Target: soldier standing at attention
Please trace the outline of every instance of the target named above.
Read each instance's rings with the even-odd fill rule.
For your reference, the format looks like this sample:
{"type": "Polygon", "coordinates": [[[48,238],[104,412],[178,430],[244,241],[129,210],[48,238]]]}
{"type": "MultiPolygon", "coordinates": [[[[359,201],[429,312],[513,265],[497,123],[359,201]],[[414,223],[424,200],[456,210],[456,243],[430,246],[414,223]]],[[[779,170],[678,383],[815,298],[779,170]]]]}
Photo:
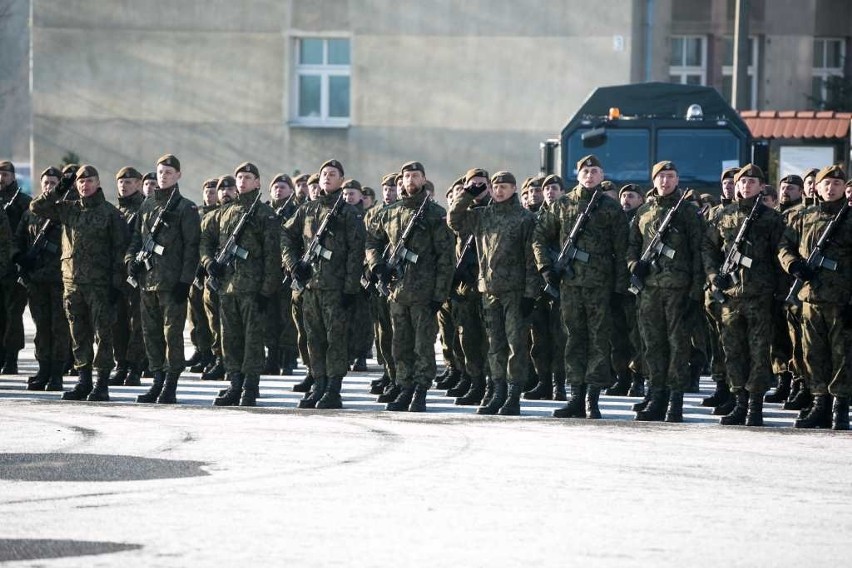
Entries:
{"type": "Polygon", "coordinates": [[[223,355],[230,382],[229,388],[213,402],[217,406],[256,406],[260,375],[264,367],[264,339],[266,323],[262,310],[268,307],[281,279],[279,237],[279,231],[274,210],[267,204],[259,202],[251,216],[246,217],[260,194],[260,180],[258,168],[254,164],[247,162],[237,167],[234,172],[238,194],[233,203],[219,211],[206,226],[200,241],[201,262],[210,277],[218,280],[223,355]],[[246,258],[235,257],[230,263],[221,264],[215,259],[242,220],[245,226],[235,244],[247,252],[246,258]]]}
{"type": "Polygon", "coordinates": [[[577,162],[577,186],[552,206],[537,226],[534,247],[536,263],[546,283],[559,290],[562,314],[562,323],[566,333],[565,359],[566,379],[571,385],[571,396],[566,406],[553,412],[555,417],[601,419],[598,403],[601,390],[612,385],[611,358],[612,295],[627,293],[627,269],[624,261],[627,242],[628,223],[618,202],[599,194],[604,174],[602,164],[595,155],[589,155],[577,162]],[[588,211],[591,200],[596,199],[584,228],[573,246],[589,255],[588,262],[572,261],[569,266],[573,273],[555,274],[550,248],[559,250],[564,246],[579,216],[588,211]]]}
{"type": "MultiPolygon", "coordinates": [[[[188,301],[189,318],[192,328],[190,334],[191,341],[195,347],[193,354],[185,363],[192,373],[202,373],[215,362],[215,357],[213,350],[213,337],[203,305],[203,288],[193,286],[190,290],[188,301]]],[[[202,205],[199,209],[200,222],[202,222],[207,213],[217,208],[217,189],[218,179],[214,178],[205,181],[202,186],[202,205]]],[[[203,285],[206,273],[200,264],[196,271],[196,280],[203,285]]]]}
{"type": "Polygon", "coordinates": [[[802,173],[804,199],[803,199],[805,206],[813,205],[820,200],[816,191],[815,180],[819,170],[818,168],[811,168],[802,173]]]}
{"type": "Polygon", "coordinates": [[[426,181],[424,165],[414,160],[403,165],[400,172],[405,196],[394,204],[378,212],[372,219],[367,238],[367,261],[378,282],[390,285],[389,301],[393,333],[393,354],[400,391],[396,399],[387,405],[386,410],[420,412],[426,411],[426,394],[436,375],[436,365],[434,347],[437,334],[437,313],[448,296],[454,269],[454,243],[453,236],[446,224],[446,211],[430,199],[424,188],[426,181]],[[415,225],[404,247],[418,256],[416,263],[403,261],[403,272],[392,274],[383,253],[387,245],[393,246],[401,244],[401,235],[421,206],[425,206],[422,217],[415,225]]]}
{"type": "MultiPolygon", "coordinates": [[[[283,284],[279,277],[271,306],[267,310],[268,315],[267,344],[269,351],[264,372],[270,374],[292,375],[297,364],[298,348],[297,332],[292,314],[292,297],[290,287],[283,284]]],[[[276,215],[276,221],[279,234],[288,219],[292,217],[299,205],[299,197],[288,174],[279,173],[273,178],[269,188],[271,200],[270,204],[276,215]]]]}
{"type": "Polygon", "coordinates": [[[186,321],[188,296],[199,262],[198,250],[200,223],[197,205],[180,194],[178,183],[181,176],[180,162],[174,155],[166,154],[157,161],[157,188],[141,206],[125,258],[128,275],[137,281],[141,294],[142,327],[149,368],[154,374],[152,386],[146,393],[137,397],[137,402],[146,403],[175,404],[177,383],[185,365],[184,341],[183,336],[186,321]],[[161,247],[160,254],[153,253],[150,258],[150,270],[135,256],[152,237],[155,244],[161,247]],[[154,237],[151,231],[161,213],[165,223],[154,237]]]}
{"type": "MultiPolygon", "coordinates": [[[[645,393],[645,379],[643,369],[641,336],[639,332],[637,317],[636,296],[627,293],[621,300],[619,307],[623,310],[630,350],[629,370],[631,378],[630,385],[625,395],[631,397],[643,397],[645,393]]],[[[619,189],[619,200],[628,222],[628,235],[630,224],[634,222],[637,210],[644,202],[643,192],[637,185],[628,184],[619,189]]],[[[611,394],[608,389],[607,394],[611,394]]]]}
{"type": "Polygon", "coordinates": [[[76,186],[80,199],[75,201],[61,201],[61,196],[54,190],[44,193],[32,201],[30,208],[33,214],[62,223],[62,272],[64,288],[63,302],[70,329],[75,366],[78,372],[78,382],[72,390],[63,393],[63,400],[109,401],[108,387],[110,372],[114,366],[112,329],[115,319],[115,304],[119,299],[123,276],[123,255],[127,245],[127,228],[117,208],[107,201],[100,186],[98,171],[93,166],[83,165],[76,172],[76,186]],[[97,383],[93,390],[92,377],[93,366],[97,371],[97,383]],[[93,342],[97,342],[97,354],[93,348],[93,342]]]}
{"type": "Polygon", "coordinates": [[[142,192],[145,198],[151,197],[154,193],[157,188],[157,176],[156,172],[147,172],[143,177],[142,192]]]}
{"type": "Polygon", "coordinates": [[[337,199],[342,199],[341,190],[344,173],[343,165],[337,160],[330,160],[321,165],[319,177],[319,194],[315,200],[299,208],[285,225],[281,236],[282,262],[298,286],[304,286],[299,299],[305,328],[310,370],[314,382],[312,388],[299,403],[299,408],[333,409],[342,407],[341,392],[342,380],[348,371],[347,314],[361,288],[360,280],[363,269],[365,236],[362,215],[353,207],[342,202],[336,211],[337,199]],[[331,254],[308,260],[302,258],[323,222],[333,211],[337,213],[329,222],[330,231],[326,231],[321,246],[331,254]]]}
{"type": "Polygon", "coordinates": [[[678,211],[663,243],[673,251],[672,256],[659,255],[655,262],[643,261],[641,257],[648,244],[655,236],[660,224],[681,197],[678,174],[675,164],[669,160],[654,164],[651,174],[654,188],[646,203],[637,210],[635,222],[630,226],[627,255],[628,266],[632,274],[644,282],[644,288],[639,295],[637,316],[643,341],[645,363],[651,385],[648,403],[638,405],[636,420],[682,422],[683,391],[689,384],[690,335],[689,324],[691,311],[700,309],[705,278],[701,259],[702,225],[696,206],[685,202],[678,211]]]}

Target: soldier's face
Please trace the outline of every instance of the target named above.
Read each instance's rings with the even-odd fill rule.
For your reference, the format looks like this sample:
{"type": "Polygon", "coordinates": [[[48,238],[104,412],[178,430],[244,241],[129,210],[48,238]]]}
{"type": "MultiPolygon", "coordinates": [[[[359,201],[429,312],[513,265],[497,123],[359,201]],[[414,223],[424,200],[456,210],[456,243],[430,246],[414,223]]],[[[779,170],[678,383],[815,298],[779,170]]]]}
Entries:
{"type": "Polygon", "coordinates": [[[402,176],[400,175],[397,179],[397,193],[398,197],[404,197],[406,196],[405,189],[404,189],[402,176]]]}
{"type": "Polygon", "coordinates": [[[408,196],[413,196],[417,194],[425,183],[425,175],[418,170],[408,170],[402,173],[402,182],[404,190],[408,196]]]}
{"type": "Polygon", "coordinates": [[[778,200],[776,196],[772,194],[765,194],[762,199],[763,204],[770,208],[774,209],[778,204],[778,200]]]}
{"type": "Polygon", "coordinates": [[[584,188],[590,189],[595,187],[603,181],[604,173],[600,167],[594,166],[584,166],[578,171],[577,180],[584,188]]]}
{"type": "Polygon", "coordinates": [[[260,187],[260,179],[252,173],[248,172],[239,172],[236,176],[237,189],[241,194],[253,191],[260,187]]]}
{"type": "Polygon", "coordinates": [[[173,187],[177,183],[181,176],[181,172],[173,167],[162,164],[159,164],[156,171],[157,181],[159,188],[166,189],[173,187]]]}
{"type": "Polygon", "coordinates": [[[631,191],[623,191],[620,197],[620,201],[623,211],[627,212],[635,209],[642,204],[642,197],[638,193],[631,191]]]}
{"type": "Polygon", "coordinates": [[[457,192],[460,196],[465,187],[481,186],[485,188],[475,196],[475,199],[481,199],[485,197],[489,192],[490,180],[483,176],[475,176],[469,180],[461,187],[461,191],[457,192]]]}
{"type": "Polygon", "coordinates": [[[780,202],[784,204],[794,202],[800,199],[802,195],[802,189],[800,186],[786,182],[782,182],[779,188],[780,202]]]}
{"type": "Polygon", "coordinates": [[[847,184],[845,187],[845,195],[847,199],[848,200],[852,200],[852,185],[847,184]]]}
{"type": "Polygon", "coordinates": [[[130,178],[123,178],[116,181],[118,197],[128,197],[139,191],[141,180],[130,178]]]}
{"type": "Polygon", "coordinates": [[[722,196],[727,199],[734,199],[735,184],[733,178],[727,178],[722,181],[721,186],[722,196]]]}
{"type": "Polygon", "coordinates": [[[390,186],[384,186],[383,184],[382,188],[382,198],[384,204],[391,204],[397,201],[398,197],[396,185],[390,186]]]}
{"type": "Polygon", "coordinates": [[[270,194],[273,200],[281,200],[289,198],[293,191],[287,183],[282,181],[280,181],[270,186],[270,194]]]}
{"type": "Polygon", "coordinates": [[[142,188],[143,194],[147,197],[151,195],[153,191],[157,189],[157,180],[144,180],[142,188]]]}
{"type": "Polygon", "coordinates": [[[226,186],[218,189],[218,194],[219,202],[223,204],[233,201],[237,194],[236,187],[232,186],[226,186]]]}
{"type": "Polygon", "coordinates": [[[341,187],[343,180],[342,175],[338,169],[330,166],[326,166],[321,170],[320,175],[319,186],[321,191],[326,194],[330,194],[336,192],[341,187]]]}
{"type": "Polygon", "coordinates": [[[492,185],[491,190],[492,197],[496,203],[501,203],[507,201],[516,192],[516,185],[509,183],[497,183],[492,185]]]}
{"type": "Polygon", "coordinates": [[[660,196],[667,196],[674,192],[678,185],[679,177],[675,171],[668,170],[659,172],[653,181],[655,189],[660,196]]]}
{"type": "Polygon", "coordinates": [[[41,178],[41,189],[43,193],[46,193],[54,190],[58,186],[59,182],[59,178],[51,176],[45,176],[41,178]]]}
{"type": "Polygon", "coordinates": [[[762,190],[763,185],[760,179],[753,177],[743,176],[736,182],[737,190],[743,199],[749,199],[757,195],[762,190]]]}
{"type": "Polygon", "coordinates": [[[15,178],[15,174],[11,172],[6,171],[2,171],[0,174],[0,189],[7,187],[11,185],[15,178]]]}
{"type": "Polygon", "coordinates": [[[843,180],[834,178],[825,178],[818,184],[817,189],[820,197],[827,202],[834,202],[845,196],[845,183],[843,180]]]}
{"type": "Polygon", "coordinates": [[[374,203],[374,200],[372,196],[368,195],[363,195],[362,198],[362,202],[365,209],[368,209],[372,207],[374,203]]]}
{"type": "Polygon", "coordinates": [[[204,205],[209,206],[215,204],[217,199],[217,192],[215,187],[205,187],[203,191],[203,197],[204,205]]]}
{"type": "Polygon", "coordinates": [[[543,187],[543,197],[544,201],[547,205],[551,205],[560,199],[563,194],[563,191],[558,184],[552,183],[554,184],[549,184],[543,187]]]}
{"type": "Polygon", "coordinates": [[[309,190],[308,185],[306,181],[303,181],[296,184],[296,191],[298,191],[299,195],[301,195],[307,197],[309,194],[309,190]]]}
{"type": "Polygon", "coordinates": [[[310,184],[309,187],[309,199],[313,201],[314,200],[316,200],[319,196],[320,192],[320,188],[319,184],[310,184]]]}
{"type": "Polygon", "coordinates": [[[343,198],[346,203],[352,205],[356,205],[362,201],[362,196],[361,192],[356,189],[352,188],[347,188],[343,190],[343,198]]]}
{"type": "Polygon", "coordinates": [[[530,186],[528,189],[529,203],[532,205],[537,205],[543,203],[543,191],[542,187],[538,186],[530,186]]]}
{"type": "Polygon", "coordinates": [[[814,195],[815,187],[815,177],[809,177],[804,180],[804,195],[811,199],[814,195]]]}
{"type": "Polygon", "coordinates": [[[84,178],[76,179],[76,185],[78,192],[81,197],[88,197],[92,195],[96,192],[99,185],[99,177],[88,177],[84,178]]]}

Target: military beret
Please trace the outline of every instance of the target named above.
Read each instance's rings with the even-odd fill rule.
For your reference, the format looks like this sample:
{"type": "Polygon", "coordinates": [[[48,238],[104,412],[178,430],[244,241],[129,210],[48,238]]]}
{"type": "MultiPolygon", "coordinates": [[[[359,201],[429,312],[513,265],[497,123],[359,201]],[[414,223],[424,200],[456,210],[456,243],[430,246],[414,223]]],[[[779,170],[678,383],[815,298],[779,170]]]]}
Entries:
{"type": "Polygon", "coordinates": [[[236,181],[234,177],[229,175],[221,177],[218,181],[217,186],[217,190],[220,190],[228,188],[236,187],[236,181]]]}
{"type": "Polygon", "coordinates": [[[234,172],[234,176],[240,173],[249,173],[259,178],[259,171],[256,165],[250,162],[245,162],[236,167],[234,172]]]}
{"type": "Polygon", "coordinates": [[[294,184],[290,176],[284,173],[279,173],[272,179],[270,183],[270,188],[276,184],[281,182],[285,183],[292,188],[294,188],[294,184]]]}
{"type": "Polygon", "coordinates": [[[799,187],[803,187],[804,183],[803,179],[799,176],[794,174],[789,174],[779,180],[779,187],[781,183],[786,183],[799,186],[799,187]]]}
{"type": "Polygon", "coordinates": [[[218,179],[216,178],[212,178],[205,181],[201,187],[205,189],[210,188],[216,189],[218,183],[218,179]]]}
{"type": "Polygon", "coordinates": [[[531,180],[533,179],[531,175],[530,177],[525,178],[521,185],[522,189],[522,191],[525,191],[527,187],[528,187],[531,180]]]}
{"type": "Polygon", "coordinates": [[[845,182],[848,178],[840,165],[835,164],[824,168],[819,171],[816,176],[815,183],[819,183],[825,179],[839,179],[845,182]]]}
{"type": "Polygon", "coordinates": [[[73,164],[68,164],[62,168],[62,174],[64,175],[68,174],[75,175],[77,170],[79,169],[79,165],[77,164],[71,163],[73,164]]]}
{"type": "MultiPolygon", "coordinates": [[[[325,167],[330,167],[334,168],[338,170],[341,176],[345,175],[344,170],[342,165],[339,161],[335,159],[331,159],[323,163],[319,169],[320,173],[325,167]]],[[[308,183],[310,184],[310,180],[308,183]]]]}
{"type": "Polygon", "coordinates": [[[585,156],[578,161],[575,168],[579,171],[584,167],[597,167],[602,168],[602,165],[599,159],[594,155],[589,155],[585,156]]]}
{"type": "Polygon", "coordinates": [[[52,177],[61,178],[63,173],[57,168],[52,166],[47,168],[41,173],[40,178],[48,177],[52,177]]]}
{"type": "Polygon", "coordinates": [[[818,168],[812,168],[805,170],[801,176],[803,180],[805,180],[810,177],[814,177],[818,174],[819,170],[818,168]]]}
{"type": "Polygon", "coordinates": [[[434,186],[433,182],[427,179],[424,183],[423,188],[425,190],[431,194],[434,194],[434,186]]]}
{"type": "Polygon", "coordinates": [[[465,181],[465,177],[464,176],[455,180],[452,184],[450,189],[451,189],[456,186],[460,185],[464,185],[465,181]]]}
{"type": "Polygon", "coordinates": [[[635,184],[626,184],[619,189],[618,194],[620,196],[626,192],[632,192],[636,193],[642,197],[642,192],[640,187],[635,184]]]}
{"type": "Polygon", "coordinates": [[[309,174],[305,173],[296,177],[292,180],[294,184],[308,183],[309,174]]]}
{"type": "Polygon", "coordinates": [[[400,172],[403,173],[407,171],[419,171],[425,175],[425,169],[422,163],[415,161],[409,161],[402,166],[400,172]]]}
{"type": "Polygon", "coordinates": [[[542,185],[546,186],[554,184],[559,186],[560,189],[564,189],[564,183],[562,179],[559,175],[551,174],[544,178],[542,185]]]}
{"type": "Polygon", "coordinates": [[[528,185],[530,188],[536,187],[540,188],[543,187],[543,183],[544,177],[537,175],[529,178],[528,185]]]}
{"type": "Polygon", "coordinates": [[[316,174],[312,174],[309,176],[307,181],[308,185],[314,185],[319,183],[319,174],[315,173],[316,174]]]}
{"type": "Polygon", "coordinates": [[[762,181],[765,179],[763,172],[760,167],[753,164],[747,164],[737,171],[734,177],[734,181],[738,182],[741,178],[746,177],[756,178],[762,181]]]}
{"type": "Polygon", "coordinates": [[[363,187],[362,189],[362,193],[364,196],[368,196],[374,198],[376,197],[375,191],[370,187],[363,187]]]}
{"type": "Polygon", "coordinates": [[[740,168],[738,167],[729,167],[722,171],[721,177],[721,181],[728,179],[733,179],[740,168]]]}
{"type": "Polygon", "coordinates": [[[677,172],[677,169],[674,163],[670,161],[662,161],[655,164],[652,169],[651,176],[652,181],[660,172],[667,171],[672,171],[677,172]]]}
{"type": "Polygon", "coordinates": [[[83,165],[76,171],[76,179],[82,179],[92,177],[99,177],[99,173],[95,167],[90,165],[83,165]]]}
{"type": "Polygon", "coordinates": [[[616,191],[618,190],[617,186],[611,181],[609,180],[605,180],[600,183],[602,191],[616,191]]]}
{"type": "Polygon", "coordinates": [[[0,161],[0,171],[5,172],[15,173],[15,169],[14,165],[11,161],[5,160],[4,161],[0,161]]]}
{"type": "Polygon", "coordinates": [[[341,189],[356,189],[360,191],[362,190],[362,186],[358,180],[352,179],[348,179],[343,182],[341,189]]]}
{"type": "Polygon", "coordinates": [[[398,175],[395,171],[394,173],[389,173],[384,175],[381,180],[381,186],[396,186],[396,179],[398,175]]]}
{"type": "Polygon", "coordinates": [[[157,161],[157,165],[163,165],[171,167],[178,171],[181,171],[180,162],[177,157],[172,154],[167,154],[160,157],[157,161]]]}
{"type": "Polygon", "coordinates": [[[116,175],[116,180],[125,179],[142,179],[142,175],[139,171],[132,167],[127,166],[118,171],[116,175]]]}
{"type": "Polygon", "coordinates": [[[157,180],[156,173],[154,172],[148,172],[142,177],[144,183],[144,181],[148,181],[150,180],[155,181],[157,180]]]}
{"type": "Polygon", "coordinates": [[[498,171],[492,176],[491,181],[492,184],[505,183],[516,185],[516,180],[515,176],[511,173],[507,171],[498,171]]]}
{"type": "Polygon", "coordinates": [[[485,170],[481,168],[474,168],[467,171],[464,177],[464,183],[468,182],[472,179],[476,177],[483,177],[487,179],[489,178],[489,173],[485,170]]]}

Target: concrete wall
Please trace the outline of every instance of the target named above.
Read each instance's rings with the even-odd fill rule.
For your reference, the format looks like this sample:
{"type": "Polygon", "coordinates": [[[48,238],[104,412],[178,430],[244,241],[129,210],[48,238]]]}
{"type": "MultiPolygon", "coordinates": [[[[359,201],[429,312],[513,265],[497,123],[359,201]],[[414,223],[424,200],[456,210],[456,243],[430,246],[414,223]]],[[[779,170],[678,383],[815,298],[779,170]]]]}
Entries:
{"type": "Polygon", "coordinates": [[[28,25],[29,13],[29,0],[0,0],[0,160],[9,159],[15,162],[28,162],[30,157],[31,110],[29,91],[29,46],[30,38],[28,25]]]}

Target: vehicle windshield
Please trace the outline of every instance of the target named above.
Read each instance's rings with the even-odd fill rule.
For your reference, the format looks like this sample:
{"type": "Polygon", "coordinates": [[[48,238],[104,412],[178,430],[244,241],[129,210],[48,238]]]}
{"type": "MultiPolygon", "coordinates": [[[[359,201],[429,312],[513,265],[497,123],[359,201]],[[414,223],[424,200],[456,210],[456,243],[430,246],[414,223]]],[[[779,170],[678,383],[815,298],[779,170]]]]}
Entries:
{"type": "Polygon", "coordinates": [[[739,165],[740,143],[733,133],[727,130],[703,129],[699,130],[683,129],[658,129],[657,150],[658,160],[672,160],[677,166],[681,186],[717,185],[721,172],[727,167],[739,165]]]}
{"type": "Polygon", "coordinates": [[[606,138],[595,141],[584,141],[580,137],[589,129],[576,131],[568,138],[567,161],[564,166],[566,179],[576,179],[577,171],[575,165],[584,155],[595,154],[603,165],[605,178],[619,185],[630,183],[647,183],[650,168],[648,151],[650,135],[647,129],[606,129],[606,138]]]}

